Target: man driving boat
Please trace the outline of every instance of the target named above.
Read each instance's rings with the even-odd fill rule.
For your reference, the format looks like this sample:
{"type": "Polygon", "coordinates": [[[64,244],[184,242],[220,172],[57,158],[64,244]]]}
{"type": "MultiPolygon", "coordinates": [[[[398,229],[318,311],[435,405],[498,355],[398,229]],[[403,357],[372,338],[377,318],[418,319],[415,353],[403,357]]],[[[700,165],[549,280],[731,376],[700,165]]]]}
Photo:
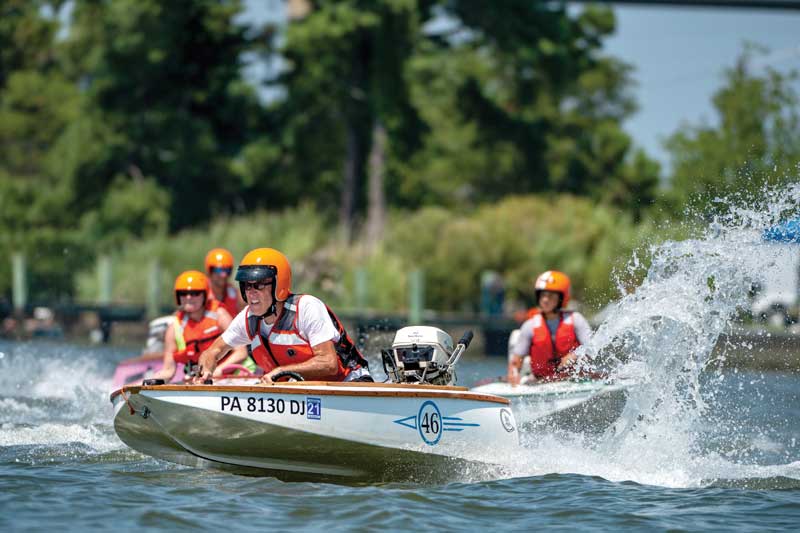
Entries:
{"type": "Polygon", "coordinates": [[[575,349],[588,341],[591,335],[591,329],[585,317],[576,311],[564,310],[570,298],[570,280],[566,274],[556,271],[546,271],[535,280],[535,292],[538,305],[529,319],[524,322],[520,328],[520,334],[511,350],[508,368],[508,382],[513,385],[520,384],[520,372],[525,357],[530,356],[530,369],[534,378],[541,380],[549,380],[558,379],[560,373],[570,369],[576,358],[575,349]]]}
{"type": "Polygon", "coordinates": [[[269,248],[258,248],[247,253],[239,265],[235,278],[239,283],[241,293],[247,305],[234,319],[225,331],[200,357],[201,374],[196,378],[197,383],[211,378],[220,356],[235,346],[251,345],[253,357],[265,373],[261,379],[261,383],[270,384],[277,373],[289,371],[297,373],[307,380],[336,381],[373,381],[369,373],[368,365],[333,312],[319,298],[306,294],[295,294],[291,292],[292,276],[290,264],[282,252],[269,248]]]}
{"type": "MultiPolygon", "coordinates": [[[[186,365],[185,374],[188,378],[197,364],[200,353],[211,345],[231,323],[232,317],[217,301],[208,298],[209,285],[207,277],[201,272],[190,270],[182,273],[176,278],[174,286],[175,301],[179,308],[164,334],[164,360],[162,369],[152,376],[156,379],[162,379],[168,382],[174,377],[177,362],[186,365]]],[[[216,370],[215,375],[221,376],[227,365],[240,363],[246,359],[247,353],[243,347],[233,351],[216,370]]]]}

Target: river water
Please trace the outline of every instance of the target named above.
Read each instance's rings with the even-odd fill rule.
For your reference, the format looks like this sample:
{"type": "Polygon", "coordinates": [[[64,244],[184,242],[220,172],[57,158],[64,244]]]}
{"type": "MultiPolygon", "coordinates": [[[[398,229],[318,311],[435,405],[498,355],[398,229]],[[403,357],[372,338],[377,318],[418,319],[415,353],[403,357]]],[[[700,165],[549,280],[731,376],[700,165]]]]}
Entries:
{"type": "MultiPolygon", "coordinates": [[[[747,531],[797,530],[800,523],[800,374],[742,371],[720,363],[727,350],[713,347],[746,302],[747,288],[771,269],[788,267],[781,247],[761,242],[762,228],[798,211],[800,186],[767,193],[763,203],[745,208],[733,206],[690,240],[656,244],[631,260],[628,270],[618,273],[621,288],[638,271],[645,274],[637,289],[623,294],[584,350],[594,366],[641,382],[629,395],[618,420],[604,431],[578,431],[546,426],[520,434],[523,447],[512,457],[490,457],[503,464],[505,474],[473,472],[445,484],[401,483],[354,486],[291,482],[184,467],[154,460],[129,449],[114,435],[109,390],[115,363],[137,353],[119,348],[82,347],[65,343],[0,343],[0,531],[23,531],[54,527],[67,530],[130,530],[141,527],[159,530],[305,530],[336,529],[377,531],[505,529],[747,531]]],[[[484,377],[504,374],[505,360],[472,355],[460,364],[460,384],[469,386],[484,377]]],[[[759,346],[747,346],[758,358],[759,346]]]]}
{"type": "MultiPolygon", "coordinates": [[[[239,531],[340,528],[351,530],[403,531],[421,526],[427,530],[480,529],[499,526],[510,529],[552,528],[594,530],[630,529],[653,530],[760,530],[795,529],[800,520],[800,375],[732,371],[702,379],[700,385],[714,406],[689,424],[679,420],[662,420],[631,434],[589,435],[546,432],[522,438],[526,445],[517,457],[508,458],[508,477],[496,479],[475,474],[475,478],[440,485],[398,484],[347,486],[313,483],[295,483],[183,467],[151,459],[127,448],[113,433],[108,390],[115,361],[134,354],[121,350],[38,343],[3,344],[0,353],[0,531],[21,531],[55,527],[68,530],[194,529],[239,531]]],[[[503,360],[481,358],[464,361],[460,377],[463,384],[504,372],[503,360]]]]}

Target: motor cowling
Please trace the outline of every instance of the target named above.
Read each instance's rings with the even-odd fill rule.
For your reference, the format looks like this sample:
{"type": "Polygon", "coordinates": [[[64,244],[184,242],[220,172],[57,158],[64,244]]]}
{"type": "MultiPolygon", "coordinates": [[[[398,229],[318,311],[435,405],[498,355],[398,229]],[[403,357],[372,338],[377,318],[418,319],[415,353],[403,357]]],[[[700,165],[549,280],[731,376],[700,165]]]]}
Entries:
{"type": "Polygon", "coordinates": [[[447,333],[440,329],[429,326],[409,326],[396,331],[391,350],[382,350],[384,369],[394,383],[425,383],[439,385],[451,385],[455,383],[456,379],[454,368],[448,362],[454,350],[453,340],[447,333]]]}

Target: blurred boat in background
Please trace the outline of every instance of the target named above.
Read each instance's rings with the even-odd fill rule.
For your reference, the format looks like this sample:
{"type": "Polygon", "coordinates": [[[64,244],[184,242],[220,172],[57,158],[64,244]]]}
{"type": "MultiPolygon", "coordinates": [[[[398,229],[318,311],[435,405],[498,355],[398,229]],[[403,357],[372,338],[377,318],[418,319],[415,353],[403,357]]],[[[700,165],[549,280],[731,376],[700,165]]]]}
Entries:
{"type": "MultiPolygon", "coordinates": [[[[126,384],[140,384],[143,380],[148,379],[163,367],[164,349],[164,335],[170,323],[173,319],[173,315],[166,315],[155,319],[149,322],[147,340],[141,355],[121,361],[116,367],[112,381],[112,390],[116,390],[126,384]]],[[[171,382],[176,383],[183,382],[184,376],[183,365],[176,365],[176,371],[171,382]]]]}

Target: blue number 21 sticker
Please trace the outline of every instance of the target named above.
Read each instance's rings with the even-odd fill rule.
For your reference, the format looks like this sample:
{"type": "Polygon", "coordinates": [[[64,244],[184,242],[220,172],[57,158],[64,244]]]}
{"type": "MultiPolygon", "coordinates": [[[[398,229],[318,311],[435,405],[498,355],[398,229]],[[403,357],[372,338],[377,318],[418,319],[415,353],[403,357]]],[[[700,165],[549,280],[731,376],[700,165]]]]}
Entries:
{"type": "Polygon", "coordinates": [[[322,404],[321,399],[308,397],[306,401],[307,418],[314,420],[321,420],[321,412],[322,404]]]}

